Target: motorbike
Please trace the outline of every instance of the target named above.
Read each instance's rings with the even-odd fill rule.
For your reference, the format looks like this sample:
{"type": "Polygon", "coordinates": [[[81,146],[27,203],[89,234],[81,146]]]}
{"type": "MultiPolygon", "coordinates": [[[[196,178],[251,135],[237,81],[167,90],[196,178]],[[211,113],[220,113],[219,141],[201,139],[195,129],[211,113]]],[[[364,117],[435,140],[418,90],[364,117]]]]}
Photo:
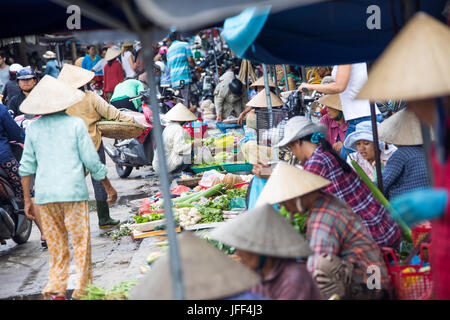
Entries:
{"type": "MultiPolygon", "coordinates": [[[[11,239],[18,244],[22,244],[28,241],[32,228],[32,221],[27,218],[24,211],[24,203],[14,195],[13,188],[9,181],[7,173],[0,167],[0,244],[6,244],[6,240],[11,239]]],[[[15,142],[10,142],[11,149],[15,157],[19,162],[23,149],[23,145],[15,142]]]]}
{"type": "Polygon", "coordinates": [[[103,76],[99,75],[95,75],[91,82],[89,84],[90,90],[98,94],[98,95],[103,97],[103,76]]]}
{"type": "Polygon", "coordinates": [[[138,99],[143,99],[142,107],[143,113],[131,111],[128,109],[120,109],[120,111],[132,113],[137,122],[147,127],[144,133],[137,138],[120,140],[116,139],[112,145],[105,145],[104,147],[106,152],[113,162],[115,163],[116,171],[120,178],[127,178],[131,173],[134,168],[140,169],[139,168],[146,165],[151,165],[154,154],[154,141],[151,132],[153,126],[151,118],[152,114],[150,107],[148,106],[149,96],[149,90],[147,89],[135,97],[128,99],[131,101],[138,99]]]}

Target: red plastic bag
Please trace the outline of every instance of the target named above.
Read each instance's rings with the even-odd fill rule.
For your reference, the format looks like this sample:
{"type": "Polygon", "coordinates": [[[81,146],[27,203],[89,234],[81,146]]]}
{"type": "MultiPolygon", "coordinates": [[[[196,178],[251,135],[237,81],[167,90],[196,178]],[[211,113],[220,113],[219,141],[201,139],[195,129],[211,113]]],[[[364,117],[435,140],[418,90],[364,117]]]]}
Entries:
{"type": "Polygon", "coordinates": [[[191,191],[191,188],[188,187],[183,185],[179,185],[179,186],[171,190],[170,189],[171,194],[181,195],[182,193],[191,191]]]}

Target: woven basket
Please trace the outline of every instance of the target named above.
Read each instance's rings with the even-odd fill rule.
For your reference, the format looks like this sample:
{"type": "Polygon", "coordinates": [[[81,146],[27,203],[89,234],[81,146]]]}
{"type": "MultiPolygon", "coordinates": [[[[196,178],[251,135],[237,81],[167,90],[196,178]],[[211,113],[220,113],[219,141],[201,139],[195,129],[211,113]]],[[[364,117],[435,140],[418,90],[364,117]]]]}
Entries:
{"type": "Polygon", "coordinates": [[[135,138],[143,134],[146,129],[144,125],[133,123],[113,121],[101,121],[97,123],[97,125],[103,137],[111,138],[116,139],[130,139],[135,138]]]}

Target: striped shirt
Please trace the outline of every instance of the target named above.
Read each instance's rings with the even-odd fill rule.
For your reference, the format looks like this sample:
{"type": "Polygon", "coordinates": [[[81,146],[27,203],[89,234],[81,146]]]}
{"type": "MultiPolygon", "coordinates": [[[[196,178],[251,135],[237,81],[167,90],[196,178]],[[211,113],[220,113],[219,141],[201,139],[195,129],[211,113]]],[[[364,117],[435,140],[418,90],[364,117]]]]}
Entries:
{"type": "Polygon", "coordinates": [[[323,189],[324,192],[333,194],[347,203],[357,215],[361,217],[364,224],[376,242],[381,247],[387,246],[391,247],[397,244],[401,236],[401,231],[399,227],[390,217],[388,212],[380,202],[374,198],[370,190],[366,185],[353,170],[348,173],[344,171],[332,154],[324,150],[319,145],[315,150],[310,158],[305,162],[304,169],[327,179],[333,183],[323,189]]]}
{"type": "Polygon", "coordinates": [[[391,199],[397,196],[415,189],[422,189],[430,187],[425,159],[425,154],[422,146],[398,146],[398,148],[392,155],[387,162],[382,175],[384,191],[387,199],[391,199]]]}
{"type": "Polygon", "coordinates": [[[309,216],[307,222],[307,229],[306,238],[314,254],[308,258],[307,267],[309,272],[314,273],[314,262],[315,256],[324,253],[334,255],[353,265],[352,282],[352,287],[366,287],[367,279],[370,275],[368,267],[372,265],[379,268],[381,277],[380,278],[381,288],[390,291],[390,282],[385,263],[383,259],[381,251],[364,226],[360,217],[354,213],[351,209],[345,202],[330,194],[323,193],[310,210],[309,216]]]}
{"type": "Polygon", "coordinates": [[[167,52],[167,65],[170,71],[170,75],[171,87],[175,88],[180,86],[180,81],[184,80],[186,84],[191,83],[191,76],[188,58],[193,56],[188,43],[176,40],[172,44],[169,48],[167,52]]]}

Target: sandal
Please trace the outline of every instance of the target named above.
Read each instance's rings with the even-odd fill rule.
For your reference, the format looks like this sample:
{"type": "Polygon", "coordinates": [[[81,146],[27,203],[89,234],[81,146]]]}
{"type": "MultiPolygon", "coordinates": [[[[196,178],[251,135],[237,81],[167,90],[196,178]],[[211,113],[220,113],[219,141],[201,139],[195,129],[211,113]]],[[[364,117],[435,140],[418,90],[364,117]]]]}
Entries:
{"type": "Polygon", "coordinates": [[[58,296],[54,294],[53,294],[50,296],[51,300],[66,300],[66,298],[64,297],[58,296]]]}

